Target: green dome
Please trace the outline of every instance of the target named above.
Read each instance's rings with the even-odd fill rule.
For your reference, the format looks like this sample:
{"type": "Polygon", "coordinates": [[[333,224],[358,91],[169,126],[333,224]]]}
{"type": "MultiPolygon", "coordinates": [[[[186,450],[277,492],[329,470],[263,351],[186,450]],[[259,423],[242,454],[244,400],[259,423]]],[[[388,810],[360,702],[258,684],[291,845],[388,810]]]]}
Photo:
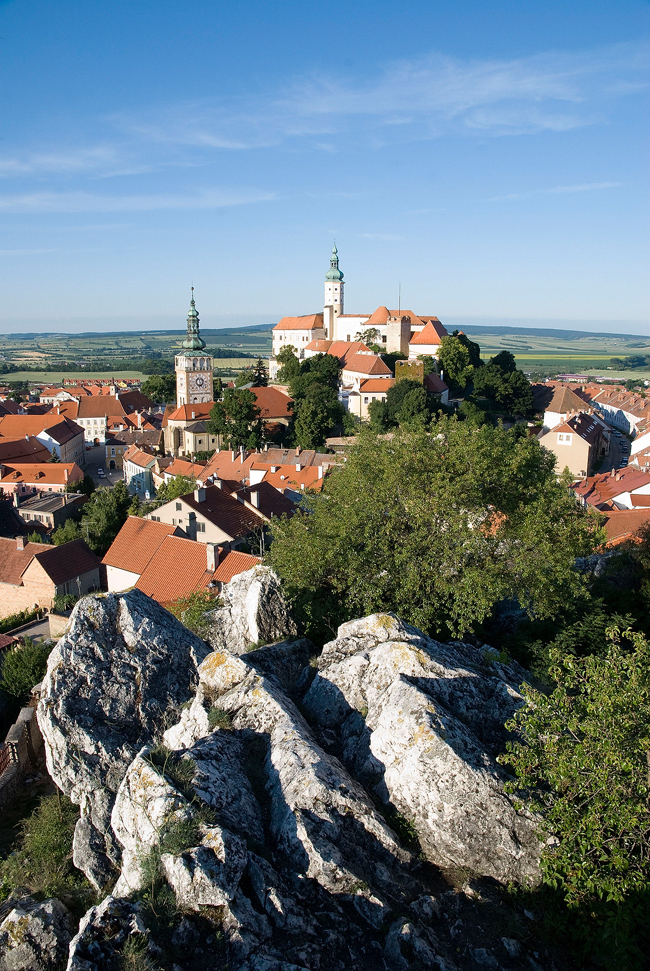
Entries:
{"type": "Polygon", "coordinates": [[[339,266],[338,253],[336,244],[334,244],[330,261],[330,268],[326,274],[325,281],[330,281],[339,282],[343,281],[343,273],[340,271],[339,266]]]}
{"type": "Polygon", "coordinates": [[[206,342],[200,337],[199,328],[199,316],[195,306],[195,301],[193,295],[194,288],[192,286],[192,295],[190,303],[190,309],[187,316],[187,335],[185,340],[181,343],[181,347],[186,350],[195,351],[202,351],[206,346],[206,342]]]}

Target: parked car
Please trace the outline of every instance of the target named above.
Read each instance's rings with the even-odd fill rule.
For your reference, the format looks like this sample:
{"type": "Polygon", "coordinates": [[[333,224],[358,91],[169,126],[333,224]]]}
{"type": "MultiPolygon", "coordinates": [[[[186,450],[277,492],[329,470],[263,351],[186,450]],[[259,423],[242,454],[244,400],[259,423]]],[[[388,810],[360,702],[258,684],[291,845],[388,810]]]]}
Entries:
{"type": "Polygon", "coordinates": [[[105,473],[103,469],[98,467],[97,474],[100,477],[105,477],[105,473]]]}

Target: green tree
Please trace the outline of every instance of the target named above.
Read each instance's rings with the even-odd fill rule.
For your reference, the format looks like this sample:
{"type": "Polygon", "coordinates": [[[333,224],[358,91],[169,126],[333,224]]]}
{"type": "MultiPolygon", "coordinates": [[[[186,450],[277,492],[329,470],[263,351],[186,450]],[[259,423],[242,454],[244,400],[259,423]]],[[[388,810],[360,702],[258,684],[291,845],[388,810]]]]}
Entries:
{"type": "Polygon", "coordinates": [[[188,476],[177,475],[168,482],[161,484],[156,491],[156,500],[158,500],[158,505],[164,502],[167,502],[193,492],[196,487],[196,479],[188,476]]]}
{"type": "Polygon", "coordinates": [[[331,474],[322,493],[303,500],[310,514],[273,522],[270,558],[312,633],[323,632],[323,625],[338,626],[344,619],[392,609],[405,619],[435,633],[459,635],[477,628],[503,599],[514,598],[538,616],[551,616],[584,586],[584,580],[573,568],[575,557],[589,554],[599,538],[597,524],[575,501],[569,491],[555,479],[553,458],[533,439],[488,426],[477,429],[464,422],[441,417],[433,433],[396,431],[391,439],[380,439],[369,429],[362,430],[357,444],[350,449],[347,462],[331,474]]]}
{"type": "Polygon", "coordinates": [[[31,691],[34,686],[42,681],[46,671],[48,657],[53,645],[49,642],[35,642],[31,637],[25,637],[23,643],[11,649],[4,654],[1,670],[0,688],[17,700],[21,704],[27,702],[31,696],[31,691]]]}
{"type": "Polygon", "coordinates": [[[338,388],[340,369],[339,360],[332,355],[326,354],[318,354],[304,360],[300,365],[300,371],[291,381],[289,385],[290,394],[295,401],[299,400],[306,395],[307,389],[316,384],[329,388],[336,392],[338,388]]]}
{"type": "Polygon", "coordinates": [[[101,487],[96,490],[84,507],[80,524],[81,534],[93,551],[102,556],[108,549],[126,520],[132,499],[124,482],[118,481],[113,488],[101,487]]]}
{"type": "Polygon", "coordinates": [[[83,479],[73,483],[68,483],[65,488],[66,493],[83,494],[89,496],[95,491],[96,487],[95,482],[89,474],[85,473],[83,479]]]}
{"type": "Polygon", "coordinates": [[[268,367],[264,360],[260,357],[258,357],[253,370],[253,377],[252,382],[254,387],[266,387],[268,384],[269,376],[268,371],[268,367]]]}
{"type": "Polygon", "coordinates": [[[174,373],[154,373],[142,384],[141,389],[142,393],[150,398],[157,403],[170,403],[176,401],[176,377],[174,373]]]}
{"type": "Polygon", "coordinates": [[[470,354],[468,349],[458,337],[447,335],[442,338],[438,355],[438,362],[447,384],[460,390],[464,389],[474,373],[474,368],[470,362],[470,354]]]}
{"type": "Polygon", "coordinates": [[[226,388],[223,394],[222,400],[214,403],[207,425],[208,432],[213,435],[220,435],[222,440],[230,449],[237,449],[242,446],[253,449],[259,446],[263,437],[263,423],[261,419],[261,412],[257,405],[254,393],[248,389],[238,389],[226,388]]]}
{"type": "Polygon", "coordinates": [[[30,543],[42,543],[46,544],[50,542],[49,536],[45,533],[46,534],[41,533],[37,530],[35,530],[27,535],[27,541],[30,543]]]}
{"type": "Polygon", "coordinates": [[[217,401],[221,398],[223,390],[223,386],[222,379],[218,376],[213,377],[213,401],[217,401]]]}
{"type": "Polygon", "coordinates": [[[369,408],[370,421],[373,428],[378,431],[387,431],[399,425],[412,426],[414,422],[418,423],[427,422],[431,415],[431,403],[425,389],[419,382],[409,379],[400,380],[388,390],[385,402],[376,400],[370,403],[369,408]]]}
{"type": "Polygon", "coordinates": [[[294,430],[296,443],[303,448],[315,448],[324,443],[328,434],[334,426],[342,422],[345,414],[345,409],[338,399],[336,391],[332,388],[314,381],[305,390],[297,403],[294,430]]]}
{"type": "Polygon", "coordinates": [[[57,546],[82,538],[82,532],[80,526],[73,518],[68,518],[62,526],[58,527],[52,534],[52,543],[57,546]]]}
{"type": "Polygon", "coordinates": [[[514,356],[508,351],[502,351],[474,374],[474,388],[476,395],[486,398],[492,402],[498,411],[508,416],[514,416],[518,414],[527,414],[532,410],[533,404],[532,388],[526,376],[517,368],[514,356]]]}
{"type": "Polygon", "coordinates": [[[354,340],[365,344],[369,347],[377,343],[380,336],[380,332],[377,328],[372,327],[360,331],[354,335],[354,340]]]}
{"type": "MultiPolygon", "coordinates": [[[[541,817],[542,869],[545,882],[561,892],[570,908],[586,910],[591,920],[591,945],[611,946],[609,967],[623,968],[634,964],[633,953],[623,954],[630,942],[630,920],[634,921],[633,913],[620,912],[619,905],[649,890],[650,826],[649,784],[650,748],[650,647],[643,636],[627,630],[622,644],[619,631],[612,630],[607,650],[581,659],[554,651],[552,674],[557,686],[548,696],[524,684],[525,703],[507,727],[519,735],[519,740],[510,743],[500,760],[513,768],[518,780],[510,787],[525,794],[541,817]]],[[[647,905],[639,915],[647,932],[647,905]]]]}
{"type": "Polygon", "coordinates": [[[295,348],[291,345],[287,345],[278,352],[276,358],[280,367],[277,375],[277,379],[280,384],[289,384],[300,372],[300,363],[295,351],[295,348]]]}
{"type": "Polygon", "coordinates": [[[469,357],[469,364],[475,368],[480,368],[483,364],[481,356],[480,345],[476,342],[472,341],[463,333],[457,330],[454,330],[452,336],[462,344],[467,349],[469,357]]]}

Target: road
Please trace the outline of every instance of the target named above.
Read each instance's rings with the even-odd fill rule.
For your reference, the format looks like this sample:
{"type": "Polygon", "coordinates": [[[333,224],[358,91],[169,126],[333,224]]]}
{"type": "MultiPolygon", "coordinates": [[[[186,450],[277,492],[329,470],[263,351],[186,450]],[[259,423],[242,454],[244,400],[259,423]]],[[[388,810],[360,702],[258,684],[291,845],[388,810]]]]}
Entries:
{"type": "Polygon", "coordinates": [[[629,451],[624,453],[622,449],[623,443],[629,445],[628,439],[623,436],[619,438],[612,432],[610,439],[610,450],[603,460],[598,470],[600,472],[609,472],[613,468],[618,469],[624,457],[629,457],[629,451]]]}
{"type": "Polygon", "coordinates": [[[86,462],[85,472],[92,477],[96,485],[113,486],[117,482],[123,480],[123,475],[122,470],[109,470],[106,466],[106,453],[105,446],[101,445],[92,447],[85,452],[86,462]],[[105,473],[103,477],[97,474],[100,467],[105,473]]]}

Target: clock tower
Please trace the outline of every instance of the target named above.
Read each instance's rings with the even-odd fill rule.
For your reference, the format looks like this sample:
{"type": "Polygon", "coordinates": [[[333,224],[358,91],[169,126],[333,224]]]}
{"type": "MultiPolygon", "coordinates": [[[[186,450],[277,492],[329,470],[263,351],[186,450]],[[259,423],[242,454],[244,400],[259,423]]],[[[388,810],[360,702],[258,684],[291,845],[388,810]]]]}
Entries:
{"type": "Polygon", "coordinates": [[[188,404],[209,402],[213,400],[213,358],[205,352],[206,344],[200,336],[198,311],[196,311],[193,286],[187,322],[187,336],[181,344],[181,350],[175,357],[176,385],[176,401],[177,407],[188,404]]]}

